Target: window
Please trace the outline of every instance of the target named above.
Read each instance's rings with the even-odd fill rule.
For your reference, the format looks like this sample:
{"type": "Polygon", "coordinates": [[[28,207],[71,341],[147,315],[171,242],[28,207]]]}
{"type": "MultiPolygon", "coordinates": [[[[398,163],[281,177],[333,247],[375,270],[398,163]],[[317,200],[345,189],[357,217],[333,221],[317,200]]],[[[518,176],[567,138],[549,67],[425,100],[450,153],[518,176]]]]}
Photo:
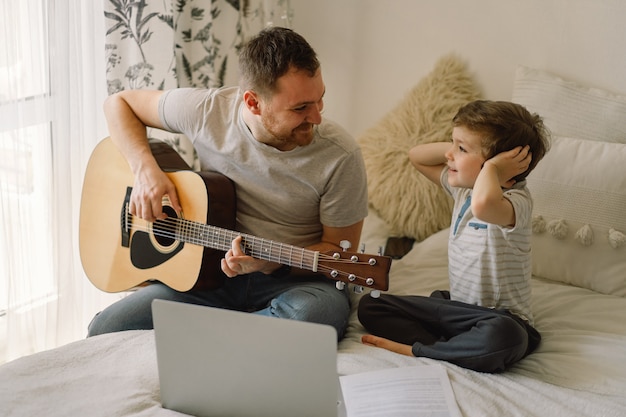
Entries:
{"type": "Polygon", "coordinates": [[[2,1],[2,24],[0,42],[0,220],[4,229],[0,234],[0,251],[10,256],[0,256],[0,318],[5,315],[8,307],[23,309],[49,297],[54,289],[54,281],[50,272],[51,247],[49,240],[51,225],[49,216],[51,157],[50,101],[48,26],[47,12],[48,2],[44,0],[2,1]],[[12,261],[23,253],[31,254],[30,262],[12,261]],[[10,283],[11,277],[36,277],[37,281],[13,279],[10,283]],[[8,218],[11,227],[6,227],[8,218]]]}
{"type": "Polygon", "coordinates": [[[1,0],[0,5],[0,362],[61,345],[84,337],[86,327],[93,315],[111,302],[109,295],[98,292],[83,275],[77,243],[79,211],[83,171],[91,150],[99,138],[106,137],[106,126],[101,110],[106,94],[104,55],[102,51],[104,36],[103,2],[55,0],[1,0]]]}

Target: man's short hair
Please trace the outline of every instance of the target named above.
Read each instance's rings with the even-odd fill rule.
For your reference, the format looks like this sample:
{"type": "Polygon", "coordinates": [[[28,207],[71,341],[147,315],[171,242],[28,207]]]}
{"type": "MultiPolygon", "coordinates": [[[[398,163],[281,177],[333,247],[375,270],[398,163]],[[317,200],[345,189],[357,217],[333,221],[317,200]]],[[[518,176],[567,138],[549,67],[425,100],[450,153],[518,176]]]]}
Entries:
{"type": "Polygon", "coordinates": [[[308,72],[312,78],[317,72],[320,66],[316,53],[306,40],[302,36],[290,29],[281,27],[268,27],[260,32],[243,46],[239,54],[240,87],[244,90],[252,90],[261,96],[268,97],[275,93],[277,80],[293,68],[308,72]]]}

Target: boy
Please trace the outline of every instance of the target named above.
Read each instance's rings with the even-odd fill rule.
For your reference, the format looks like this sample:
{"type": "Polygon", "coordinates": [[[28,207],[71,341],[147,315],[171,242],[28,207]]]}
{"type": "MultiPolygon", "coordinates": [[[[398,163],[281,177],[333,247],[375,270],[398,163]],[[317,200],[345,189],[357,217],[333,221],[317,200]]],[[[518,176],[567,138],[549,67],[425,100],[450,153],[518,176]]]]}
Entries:
{"type": "Polygon", "coordinates": [[[463,106],[453,119],[452,143],[434,143],[419,145],[410,150],[409,159],[416,169],[451,194],[455,201],[449,238],[449,269],[450,291],[435,291],[430,297],[382,295],[378,299],[363,296],[359,306],[359,320],[372,335],[362,336],[363,343],[408,355],[448,361],[460,366],[482,372],[501,372],[529,354],[537,347],[541,337],[534,327],[531,309],[531,264],[530,249],[532,200],[524,180],[549,149],[548,134],[540,117],[530,113],[522,106],[510,102],[476,101],[463,106]]]}

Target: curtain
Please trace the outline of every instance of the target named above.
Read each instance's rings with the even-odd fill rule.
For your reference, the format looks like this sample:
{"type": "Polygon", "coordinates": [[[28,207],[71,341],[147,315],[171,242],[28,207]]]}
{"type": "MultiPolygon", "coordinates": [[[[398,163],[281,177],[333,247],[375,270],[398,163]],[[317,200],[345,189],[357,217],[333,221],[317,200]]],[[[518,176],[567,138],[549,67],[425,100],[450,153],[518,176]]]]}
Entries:
{"type": "MultiPolygon", "coordinates": [[[[179,87],[218,87],[237,84],[237,51],[246,40],[266,26],[271,25],[290,27],[293,14],[289,0],[109,0],[105,0],[106,36],[107,89],[109,94],[126,89],[165,89],[179,87]]],[[[149,136],[167,141],[193,168],[199,168],[191,144],[183,136],[150,129],[149,136]]]]}
{"type": "Polygon", "coordinates": [[[106,93],[103,56],[104,28],[102,5],[91,2],[59,0],[0,1],[0,363],[28,354],[58,346],[85,337],[87,324],[96,312],[120,296],[100,293],[84,276],[78,254],[78,220],[82,178],[90,151],[106,131],[101,109],[106,93]]]}

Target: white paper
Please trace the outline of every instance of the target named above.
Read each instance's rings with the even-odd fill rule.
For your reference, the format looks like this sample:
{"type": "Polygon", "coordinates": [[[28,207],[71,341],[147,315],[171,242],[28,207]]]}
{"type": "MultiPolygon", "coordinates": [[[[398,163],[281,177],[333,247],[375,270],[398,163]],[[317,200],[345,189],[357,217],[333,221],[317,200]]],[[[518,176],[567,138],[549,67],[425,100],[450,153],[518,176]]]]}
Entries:
{"type": "Polygon", "coordinates": [[[348,417],[461,417],[445,368],[437,365],[420,365],[408,367],[393,368],[350,375],[340,376],[340,382],[348,417]]]}

